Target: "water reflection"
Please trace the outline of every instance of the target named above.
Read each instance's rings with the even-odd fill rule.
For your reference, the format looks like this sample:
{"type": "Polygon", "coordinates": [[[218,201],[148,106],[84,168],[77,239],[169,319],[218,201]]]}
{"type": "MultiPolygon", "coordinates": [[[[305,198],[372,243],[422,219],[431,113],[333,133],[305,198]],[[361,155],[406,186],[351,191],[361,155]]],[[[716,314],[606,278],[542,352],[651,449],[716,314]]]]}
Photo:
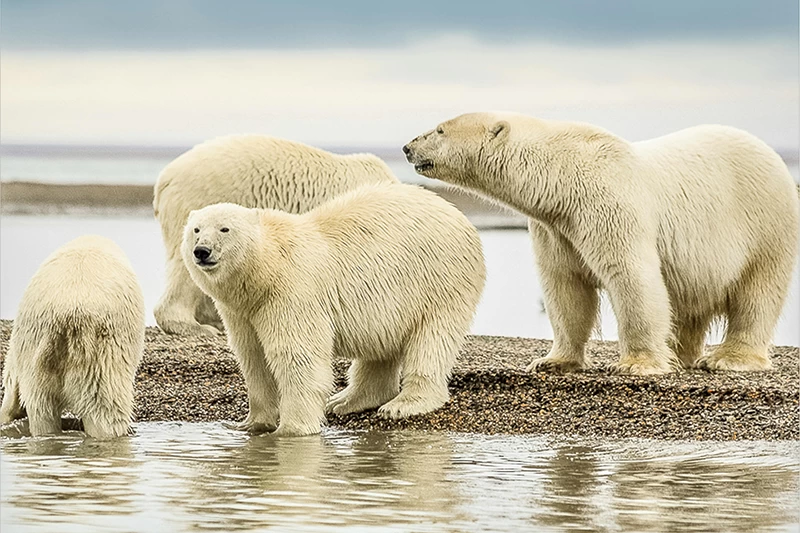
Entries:
{"type": "Polygon", "coordinates": [[[229,530],[247,530],[267,526],[298,528],[303,524],[336,527],[389,523],[398,524],[445,523],[457,517],[455,485],[446,482],[445,472],[451,463],[450,440],[441,435],[405,437],[400,433],[376,433],[344,434],[330,432],[325,435],[290,439],[278,439],[268,436],[251,437],[237,446],[224,447],[214,460],[198,461],[186,494],[175,495],[172,504],[185,508],[187,521],[193,528],[224,527],[229,530]]]}
{"type": "Polygon", "coordinates": [[[198,530],[431,531],[495,530],[646,531],[705,531],[796,530],[798,523],[796,494],[800,485],[799,443],[671,443],[655,441],[582,441],[526,436],[499,436],[412,432],[347,432],[328,429],[320,436],[280,440],[269,436],[249,437],[214,424],[142,423],[135,437],[110,441],[91,441],[71,433],[57,438],[0,439],[0,528],[4,531],[194,531],[198,530]]]}

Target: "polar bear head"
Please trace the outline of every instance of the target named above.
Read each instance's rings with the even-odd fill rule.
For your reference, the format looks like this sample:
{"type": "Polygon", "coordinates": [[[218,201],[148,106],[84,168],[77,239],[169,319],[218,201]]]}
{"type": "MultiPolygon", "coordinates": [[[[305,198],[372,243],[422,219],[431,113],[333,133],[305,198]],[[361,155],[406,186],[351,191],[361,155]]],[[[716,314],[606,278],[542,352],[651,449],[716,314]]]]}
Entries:
{"type": "Polygon", "coordinates": [[[195,281],[200,284],[200,280],[220,282],[247,267],[248,262],[258,248],[260,231],[258,210],[229,203],[219,203],[190,212],[184,231],[184,237],[181,251],[184,262],[195,281]]]}
{"type": "Polygon", "coordinates": [[[433,129],[415,138],[403,147],[403,151],[418,173],[424,176],[459,185],[474,185],[492,166],[497,164],[511,133],[512,121],[514,117],[509,114],[489,113],[471,113],[462,115],[442,123],[433,129]]]}

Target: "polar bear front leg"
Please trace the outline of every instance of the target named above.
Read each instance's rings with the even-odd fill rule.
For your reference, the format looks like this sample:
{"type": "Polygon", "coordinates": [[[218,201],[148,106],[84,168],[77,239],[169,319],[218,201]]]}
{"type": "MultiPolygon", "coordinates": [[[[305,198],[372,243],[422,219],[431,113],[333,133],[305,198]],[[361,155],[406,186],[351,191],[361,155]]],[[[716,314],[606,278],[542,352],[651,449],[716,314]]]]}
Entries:
{"type": "Polygon", "coordinates": [[[241,422],[233,424],[225,424],[228,428],[256,434],[272,431],[278,427],[279,415],[279,407],[278,388],[273,375],[268,366],[261,342],[254,327],[246,318],[221,308],[221,312],[228,335],[229,344],[236,355],[247,387],[249,410],[245,419],[241,422]]]}
{"type": "Polygon", "coordinates": [[[613,371],[624,374],[647,375],[669,373],[680,367],[680,362],[668,345],[671,330],[670,307],[668,293],[661,274],[659,257],[655,248],[644,245],[635,250],[628,249],[617,257],[598,265],[598,273],[607,289],[618,323],[619,344],[621,356],[618,362],[611,367],[613,371]],[[628,257],[622,257],[626,252],[628,257]]]}
{"type": "Polygon", "coordinates": [[[154,310],[155,319],[160,328],[167,333],[190,336],[209,336],[222,335],[221,331],[212,325],[198,323],[196,316],[208,316],[208,298],[192,280],[178,252],[167,260],[167,283],[165,291],[154,310]]]}
{"type": "Polygon", "coordinates": [[[529,364],[526,370],[530,372],[569,372],[583,369],[585,365],[585,347],[596,321],[599,302],[597,289],[591,278],[591,273],[586,269],[572,246],[568,241],[540,223],[530,219],[529,228],[542,287],[546,312],[553,328],[554,338],[552,347],[547,356],[535,359],[529,364]]]}
{"type": "Polygon", "coordinates": [[[299,310],[295,316],[289,316],[284,308],[283,319],[274,327],[265,331],[261,338],[268,365],[276,380],[280,401],[280,423],[273,436],[299,436],[319,433],[321,425],[325,419],[325,403],[333,387],[332,359],[334,335],[330,322],[323,317],[309,310],[299,310]]]}

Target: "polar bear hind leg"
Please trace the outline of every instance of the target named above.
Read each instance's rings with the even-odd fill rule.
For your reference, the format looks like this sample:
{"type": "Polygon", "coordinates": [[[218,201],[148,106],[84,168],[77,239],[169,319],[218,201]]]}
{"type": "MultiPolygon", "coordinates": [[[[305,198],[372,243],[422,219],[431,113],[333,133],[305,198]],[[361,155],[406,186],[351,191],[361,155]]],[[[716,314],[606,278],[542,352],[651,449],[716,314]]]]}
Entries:
{"type": "Polygon", "coordinates": [[[401,361],[401,390],[397,396],[379,408],[378,413],[387,418],[401,418],[430,412],[444,405],[449,398],[448,381],[462,341],[464,333],[468,328],[456,328],[439,324],[432,321],[417,329],[407,341],[401,361]]]}
{"type": "Polygon", "coordinates": [[[379,407],[397,396],[400,390],[400,361],[399,357],[395,357],[376,361],[357,359],[352,362],[348,372],[348,384],[346,388],[332,396],[328,401],[326,408],[326,412],[342,415],[350,413],[355,413],[379,407]]]}
{"type": "Polygon", "coordinates": [[[6,424],[25,417],[27,411],[22,407],[19,395],[19,387],[18,383],[14,377],[10,377],[6,383],[2,403],[0,407],[0,424],[6,424]]]}
{"type": "Polygon", "coordinates": [[[86,435],[94,438],[107,439],[131,434],[130,424],[134,401],[133,394],[133,380],[140,347],[112,334],[108,335],[104,326],[99,332],[88,328],[70,342],[70,352],[71,368],[67,369],[64,379],[64,392],[65,406],[82,419],[86,435]]]}
{"type": "Polygon", "coordinates": [[[214,320],[211,324],[204,324],[198,322],[198,318],[207,319],[213,309],[208,297],[199,289],[191,279],[180,255],[177,254],[167,260],[167,281],[165,291],[155,308],[154,313],[156,321],[161,329],[167,333],[188,336],[215,336],[223,333],[214,324],[219,324],[218,319],[214,320]]]}
{"type": "Polygon", "coordinates": [[[672,348],[680,361],[683,368],[691,368],[695,367],[697,361],[703,357],[705,344],[706,335],[710,327],[712,320],[711,314],[704,316],[685,316],[676,318],[674,323],[673,330],[672,348]]]}
{"type": "Polygon", "coordinates": [[[752,371],[767,370],[771,367],[768,351],[774,329],[778,321],[791,279],[793,258],[787,256],[782,262],[779,258],[754,265],[729,294],[727,314],[727,329],[723,342],[698,362],[697,367],[713,370],[752,371]]]}

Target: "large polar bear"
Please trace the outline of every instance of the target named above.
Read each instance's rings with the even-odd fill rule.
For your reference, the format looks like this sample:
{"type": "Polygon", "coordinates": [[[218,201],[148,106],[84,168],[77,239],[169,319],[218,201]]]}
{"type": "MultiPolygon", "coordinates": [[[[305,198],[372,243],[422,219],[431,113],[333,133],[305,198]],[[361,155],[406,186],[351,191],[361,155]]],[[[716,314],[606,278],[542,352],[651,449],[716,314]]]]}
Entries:
{"type": "Polygon", "coordinates": [[[271,208],[294,213],[304,212],[331,198],[364,184],[397,181],[388,166],[379,158],[370,154],[337,155],[299,143],[260,135],[242,135],[219,138],[196,146],[171,162],[162,172],[155,186],[154,211],[161,226],[167,259],[167,286],[154,311],[157,323],[165,332],[185,335],[220,334],[221,324],[212,303],[192,282],[181,258],[180,251],[184,226],[190,212],[212,204],[230,202],[248,207],[271,208]]]}
{"type": "Polygon", "coordinates": [[[0,415],[0,423],[8,423],[27,414],[32,436],[61,433],[62,411],[67,410],[82,418],[87,436],[102,438],[122,436],[129,432],[134,400],[133,392],[134,376],[143,352],[145,325],[144,299],[135,274],[124,252],[109,239],[97,236],[83,236],[68,243],[51,254],[40,267],[25,290],[13,327],[3,375],[4,394],[0,415]]]}
{"type": "Polygon", "coordinates": [[[768,347],[788,290],[798,247],[798,194],[792,178],[780,157],[760,140],[740,130],[722,126],[698,126],[652,140],[630,143],[598,127],[586,124],[543,120],[515,114],[474,113],[458,116],[415,138],[402,149],[420,174],[472,189],[527,214],[544,293],[545,305],[554,330],[554,344],[548,356],[533,361],[528,370],[571,371],[585,366],[585,348],[598,314],[598,289],[606,289],[618,320],[621,357],[614,369],[622,373],[653,374],[669,372],[678,365],[733,370],[761,370],[769,368],[768,347]],[[704,338],[711,322],[716,318],[728,318],[724,343],[704,357],[704,338]]]}
{"type": "Polygon", "coordinates": [[[396,418],[433,411],[448,400],[448,378],[460,346],[469,328],[484,285],[485,269],[479,234],[462,213],[433,193],[414,186],[396,183],[364,186],[300,215],[273,210],[250,209],[231,204],[217,204],[191,213],[186,227],[182,253],[193,280],[215,302],[244,375],[249,397],[249,415],[237,428],[257,432],[277,428],[277,434],[303,435],[318,432],[325,412],[325,400],[333,385],[331,359],[334,352],[352,359],[348,386],[329,400],[327,408],[339,415],[379,407],[384,416],[396,418]]]}

